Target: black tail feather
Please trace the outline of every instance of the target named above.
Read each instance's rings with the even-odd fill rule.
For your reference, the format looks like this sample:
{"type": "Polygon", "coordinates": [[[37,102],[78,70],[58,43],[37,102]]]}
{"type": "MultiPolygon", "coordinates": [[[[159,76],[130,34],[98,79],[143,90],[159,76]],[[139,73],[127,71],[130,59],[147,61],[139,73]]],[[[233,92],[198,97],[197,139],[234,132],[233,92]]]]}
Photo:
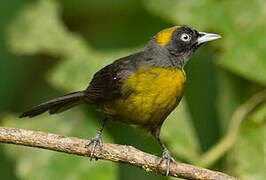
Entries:
{"type": "Polygon", "coordinates": [[[46,102],[33,107],[19,116],[20,118],[27,117],[33,117],[38,115],[47,111],[51,114],[59,113],[64,111],[83,102],[83,100],[82,100],[85,95],[84,91],[78,91],[80,92],[75,92],[46,102]]]}

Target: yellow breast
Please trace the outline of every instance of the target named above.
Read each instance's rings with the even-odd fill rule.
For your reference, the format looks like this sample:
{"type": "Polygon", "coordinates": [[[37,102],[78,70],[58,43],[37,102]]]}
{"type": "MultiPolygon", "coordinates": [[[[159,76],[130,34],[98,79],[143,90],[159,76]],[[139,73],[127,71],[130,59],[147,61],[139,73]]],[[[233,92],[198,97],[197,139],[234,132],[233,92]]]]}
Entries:
{"type": "Polygon", "coordinates": [[[158,68],[144,67],[146,68],[141,68],[138,72],[132,75],[127,79],[122,87],[122,97],[113,102],[111,110],[119,120],[129,124],[144,125],[142,126],[148,125],[151,123],[157,124],[162,122],[177,105],[181,99],[183,95],[184,87],[186,79],[184,71],[173,67],[169,68],[158,68]]]}

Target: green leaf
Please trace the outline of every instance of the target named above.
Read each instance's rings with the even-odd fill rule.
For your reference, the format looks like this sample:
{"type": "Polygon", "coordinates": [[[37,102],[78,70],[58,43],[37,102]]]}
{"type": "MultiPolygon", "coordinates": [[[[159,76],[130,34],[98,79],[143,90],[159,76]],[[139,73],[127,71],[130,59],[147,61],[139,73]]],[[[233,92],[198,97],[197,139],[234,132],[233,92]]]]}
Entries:
{"type": "MultiPolygon", "coordinates": [[[[34,179],[88,179],[88,177],[95,179],[116,179],[117,165],[113,163],[99,160],[97,161],[89,161],[89,158],[59,153],[41,149],[9,145],[4,145],[4,152],[15,162],[15,170],[19,179],[25,179],[29,180],[34,179]]],[[[7,126],[21,128],[44,131],[69,136],[74,136],[84,138],[91,138],[95,135],[99,125],[97,125],[92,120],[94,116],[85,116],[79,107],[59,115],[50,116],[44,115],[39,116],[33,119],[24,119],[22,120],[10,115],[3,119],[4,126],[7,126]],[[90,118],[90,122],[86,120],[90,118]]],[[[112,142],[110,136],[105,132],[103,137],[103,141],[108,142],[112,142]]]]}
{"type": "Polygon", "coordinates": [[[166,141],[169,148],[172,153],[179,159],[185,160],[191,162],[196,162],[199,157],[200,150],[198,140],[195,134],[195,130],[194,130],[192,121],[188,111],[187,105],[185,101],[185,99],[183,99],[176,109],[172,112],[168,118],[167,118],[162,127],[161,134],[162,138],[166,141]]]}
{"type": "Polygon", "coordinates": [[[237,108],[241,105],[253,94],[252,91],[257,91],[249,82],[238,77],[233,74],[223,70],[224,69],[219,69],[218,74],[218,78],[217,99],[217,109],[219,117],[219,121],[222,133],[226,134],[229,126],[231,122],[232,117],[237,108]]]}
{"type": "Polygon", "coordinates": [[[264,158],[265,160],[265,141],[266,123],[265,125],[266,119],[266,102],[260,108],[249,116],[241,127],[240,134],[238,139],[233,149],[229,153],[229,155],[227,159],[229,164],[228,169],[238,177],[244,180],[255,180],[264,179],[266,176],[264,158]]]}
{"type": "Polygon", "coordinates": [[[41,0],[24,9],[13,23],[9,26],[9,46],[12,51],[17,54],[27,54],[25,55],[41,54],[45,53],[54,56],[59,56],[65,60],[49,74],[48,78],[52,83],[55,86],[62,89],[75,90],[85,89],[90,81],[94,73],[102,67],[110,63],[114,60],[120,57],[125,56],[131,53],[136,52],[137,48],[126,50],[118,50],[114,52],[97,52],[93,49],[79,36],[69,31],[65,26],[60,18],[60,9],[54,0],[41,0]]]}
{"type": "Polygon", "coordinates": [[[266,103],[265,103],[259,107],[257,111],[253,112],[249,117],[249,119],[250,119],[256,123],[261,124],[265,123],[266,121],[266,103]]]}
{"type": "Polygon", "coordinates": [[[14,53],[19,54],[31,55],[40,54],[47,54],[60,57],[64,56],[74,58],[82,54],[88,53],[90,49],[84,40],[78,35],[69,32],[67,28],[62,21],[60,15],[60,9],[55,0],[40,0],[23,9],[18,15],[14,22],[10,25],[8,33],[8,43],[9,47],[14,53]]]}
{"type": "Polygon", "coordinates": [[[223,39],[211,44],[221,44],[221,51],[218,63],[223,67],[232,72],[240,76],[266,86],[266,54],[265,50],[266,48],[265,44],[266,38],[266,24],[262,22],[266,19],[265,6],[266,8],[266,1],[259,0],[255,0],[251,3],[248,1],[237,0],[233,1],[217,1],[203,0],[199,2],[195,0],[188,1],[172,0],[146,0],[148,1],[143,1],[149,11],[156,15],[161,17],[175,24],[188,24],[201,31],[207,30],[222,34],[223,39]]]}

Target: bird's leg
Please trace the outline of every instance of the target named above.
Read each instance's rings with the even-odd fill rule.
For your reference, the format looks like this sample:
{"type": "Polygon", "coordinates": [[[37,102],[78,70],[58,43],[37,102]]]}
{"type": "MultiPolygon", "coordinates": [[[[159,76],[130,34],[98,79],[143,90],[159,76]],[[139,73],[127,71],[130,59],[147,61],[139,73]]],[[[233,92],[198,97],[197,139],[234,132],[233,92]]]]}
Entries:
{"type": "Polygon", "coordinates": [[[162,141],[159,136],[160,134],[160,129],[161,128],[157,129],[154,131],[152,131],[152,135],[154,136],[161,146],[163,150],[163,153],[161,158],[159,159],[158,163],[159,165],[164,161],[162,160],[166,160],[166,176],[168,176],[170,171],[170,163],[175,161],[173,157],[171,156],[169,151],[165,145],[162,141]]]}
{"type": "Polygon", "coordinates": [[[94,155],[95,149],[95,147],[98,145],[102,146],[102,132],[104,128],[105,123],[107,119],[108,118],[104,118],[103,122],[95,137],[91,139],[89,143],[88,144],[88,148],[91,144],[93,145],[90,153],[91,161],[93,156],[94,155]]]}

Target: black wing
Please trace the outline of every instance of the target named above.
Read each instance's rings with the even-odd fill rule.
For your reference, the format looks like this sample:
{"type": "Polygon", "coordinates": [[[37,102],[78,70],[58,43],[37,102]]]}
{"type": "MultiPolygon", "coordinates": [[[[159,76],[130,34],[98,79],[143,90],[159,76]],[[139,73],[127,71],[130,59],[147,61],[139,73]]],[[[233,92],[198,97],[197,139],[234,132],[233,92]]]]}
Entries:
{"type": "Polygon", "coordinates": [[[88,98],[94,102],[105,101],[111,100],[117,98],[121,96],[121,88],[124,82],[132,73],[136,72],[137,68],[137,62],[142,55],[141,54],[143,53],[137,53],[117,60],[116,61],[100,70],[100,71],[96,72],[89,86],[85,91],[88,98]]]}

